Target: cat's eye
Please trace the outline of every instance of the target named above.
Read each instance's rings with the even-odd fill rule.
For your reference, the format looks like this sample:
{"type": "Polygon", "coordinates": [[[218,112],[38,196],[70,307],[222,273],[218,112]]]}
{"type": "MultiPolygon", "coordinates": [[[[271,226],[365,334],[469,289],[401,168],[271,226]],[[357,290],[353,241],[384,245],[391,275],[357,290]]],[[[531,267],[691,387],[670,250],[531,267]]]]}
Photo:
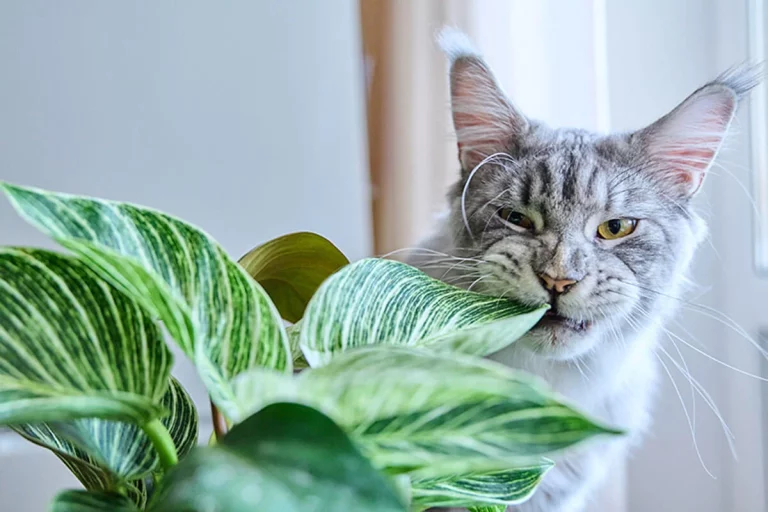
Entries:
{"type": "Polygon", "coordinates": [[[607,240],[613,240],[625,237],[634,232],[638,223],[638,219],[624,218],[612,219],[603,223],[598,226],[597,235],[599,238],[607,240]]]}
{"type": "Polygon", "coordinates": [[[507,208],[503,208],[498,211],[498,215],[504,220],[509,223],[520,227],[527,230],[532,230],[534,227],[533,221],[527,216],[519,212],[507,208]]]}

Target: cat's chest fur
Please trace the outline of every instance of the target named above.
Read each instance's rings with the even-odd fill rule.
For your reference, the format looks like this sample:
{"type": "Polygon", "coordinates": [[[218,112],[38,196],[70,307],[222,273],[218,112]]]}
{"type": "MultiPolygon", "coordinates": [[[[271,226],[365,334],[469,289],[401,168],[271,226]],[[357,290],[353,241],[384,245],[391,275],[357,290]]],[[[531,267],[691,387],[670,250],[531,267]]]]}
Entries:
{"type": "Polygon", "coordinates": [[[525,348],[514,344],[489,358],[540,377],[556,392],[563,396],[579,410],[593,416],[600,421],[627,431],[643,431],[647,425],[649,401],[654,389],[657,375],[657,366],[654,348],[657,341],[659,328],[655,325],[648,325],[644,330],[625,334],[621,341],[610,335],[600,342],[594,352],[576,360],[559,361],[533,355],[525,348]]]}

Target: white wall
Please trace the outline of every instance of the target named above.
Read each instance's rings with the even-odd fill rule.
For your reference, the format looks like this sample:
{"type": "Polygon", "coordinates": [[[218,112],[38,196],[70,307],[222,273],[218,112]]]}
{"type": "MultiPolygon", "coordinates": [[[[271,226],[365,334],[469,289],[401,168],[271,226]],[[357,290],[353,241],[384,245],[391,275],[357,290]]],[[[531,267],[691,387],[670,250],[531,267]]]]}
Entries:
{"type": "MultiPolygon", "coordinates": [[[[77,0],[0,2],[0,180],[139,203],[168,211],[207,229],[235,258],[260,242],[287,232],[310,229],[328,236],[353,260],[370,254],[370,208],[363,114],[362,80],[357,0],[228,2],[111,2],[77,0]]],[[[69,477],[52,455],[29,451],[7,434],[0,434],[0,494],[3,498],[2,510],[39,512],[69,477]]],[[[17,218],[5,201],[0,199],[0,245],[49,245],[43,238],[17,218]]],[[[195,397],[204,407],[206,395],[195,385],[195,397]]],[[[194,385],[189,364],[180,371],[194,385]]]]}

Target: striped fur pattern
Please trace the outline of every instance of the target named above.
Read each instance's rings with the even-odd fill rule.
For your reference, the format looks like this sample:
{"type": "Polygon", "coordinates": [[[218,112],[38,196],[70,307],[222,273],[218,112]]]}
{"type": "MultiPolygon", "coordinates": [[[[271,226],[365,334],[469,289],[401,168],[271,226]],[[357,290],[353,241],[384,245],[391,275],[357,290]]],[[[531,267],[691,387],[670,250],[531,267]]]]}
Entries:
{"type": "Polygon", "coordinates": [[[532,499],[513,510],[524,512],[582,512],[611,461],[623,455],[650,423],[649,410],[657,372],[654,352],[658,330],[673,311],[695,248],[705,236],[706,227],[690,203],[718,152],[735,113],[737,104],[759,80],[759,71],[746,67],[734,68],[694,92],[676,108],[650,126],[632,133],[600,135],[577,129],[554,129],[524,116],[501,91],[487,65],[464,37],[448,30],[440,39],[451,61],[451,95],[461,168],[460,178],[449,194],[449,208],[434,232],[411,257],[410,262],[443,279],[459,284],[474,283],[480,292],[506,296],[529,305],[551,304],[558,322],[542,322],[513,345],[492,357],[506,364],[537,374],[582,409],[632,433],[622,441],[606,441],[559,458],[532,499]],[[635,231],[622,239],[604,240],[595,236],[600,223],[621,218],[639,219],[635,231]],[[552,294],[542,285],[541,274],[575,281],[564,294],[552,294]],[[500,212],[516,211],[531,220],[530,230],[505,221],[500,212]],[[435,253],[441,253],[442,266],[435,264],[435,253]]]}

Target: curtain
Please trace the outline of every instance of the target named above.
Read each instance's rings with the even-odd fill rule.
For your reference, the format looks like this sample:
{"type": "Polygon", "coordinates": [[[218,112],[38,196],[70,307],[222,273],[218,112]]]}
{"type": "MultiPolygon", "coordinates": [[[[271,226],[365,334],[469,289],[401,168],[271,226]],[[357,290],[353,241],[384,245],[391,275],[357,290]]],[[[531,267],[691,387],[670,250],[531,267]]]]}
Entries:
{"type": "Polygon", "coordinates": [[[364,47],[369,75],[368,120],[370,165],[372,186],[375,251],[380,254],[411,245],[428,231],[433,215],[442,203],[447,187],[458,173],[455,143],[451,141],[448,87],[446,78],[447,66],[434,42],[435,32],[446,23],[468,30],[472,2],[460,0],[382,0],[361,0],[364,47]]]}

